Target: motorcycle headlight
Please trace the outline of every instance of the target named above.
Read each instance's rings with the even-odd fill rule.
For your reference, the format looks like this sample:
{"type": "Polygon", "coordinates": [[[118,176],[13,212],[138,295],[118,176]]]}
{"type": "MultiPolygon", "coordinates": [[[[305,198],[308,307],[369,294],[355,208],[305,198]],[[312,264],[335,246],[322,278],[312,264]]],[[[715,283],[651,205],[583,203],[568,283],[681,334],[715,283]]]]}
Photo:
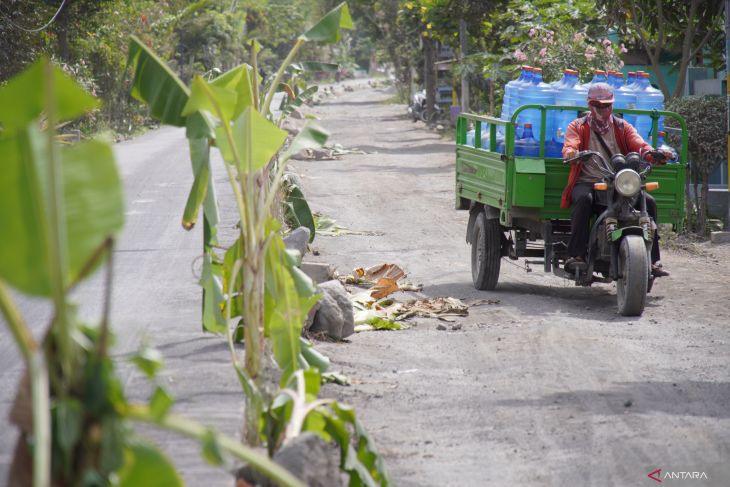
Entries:
{"type": "Polygon", "coordinates": [[[617,192],[623,196],[628,197],[633,196],[639,192],[641,185],[641,179],[638,173],[631,169],[623,169],[616,174],[614,183],[617,192]]]}

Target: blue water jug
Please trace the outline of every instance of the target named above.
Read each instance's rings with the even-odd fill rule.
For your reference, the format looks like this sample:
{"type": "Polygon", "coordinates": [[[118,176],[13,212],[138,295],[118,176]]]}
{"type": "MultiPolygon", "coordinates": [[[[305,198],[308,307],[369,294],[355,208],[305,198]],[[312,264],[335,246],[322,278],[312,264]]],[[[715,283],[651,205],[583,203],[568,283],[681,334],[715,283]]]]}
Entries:
{"type": "Polygon", "coordinates": [[[636,83],[636,79],[637,77],[636,72],[629,72],[628,74],[628,78],[627,82],[625,86],[630,89],[634,90],[637,88],[636,83]]]}
{"type": "Polygon", "coordinates": [[[523,136],[521,139],[515,141],[515,156],[535,157],[539,156],[539,142],[534,138],[533,133],[532,124],[528,122],[524,125],[523,136]]]}
{"type": "Polygon", "coordinates": [[[607,83],[615,89],[616,89],[624,85],[623,74],[619,72],[613,71],[607,71],[607,83]]]}
{"type": "Polygon", "coordinates": [[[678,154],[676,150],[665,142],[666,133],[663,131],[658,131],[657,135],[658,135],[656,148],[659,150],[669,151],[673,153],[673,157],[666,162],[668,163],[678,163],[678,154]]]}
{"type": "MultiPolygon", "coordinates": [[[[649,74],[644,72],[639,72],[637,75],[636,108],[644,110],[664,110],[664,97],[661,91],[651,86],[649,79],[649,74]]],[[[639,115],[636,119],[635,127],[641,137],[646,140],[650,140],[652,125],[652,118],[647,115],[639,115]]],[[[658,131],[664,131],[664,117],[660,117],[658,121],[658,131]]]]}
{"type": "MultiPolygon", "coordinates": [[[[480,144],[481,148],[485,150],[489,150],[490,138],[490,125],[482,122],[481,127],[480,144]]],[[[466,144],[470,147],[474,147],[475,139],[476,129],[472,129],[467,132],[466,137],[466,144]]],[[[498,133],[496,138],[498,145],[501,140],[503,145],[504,136],[503,136],[498,133]]]]}
{"type": "Polygon", "coordinates": [[[608,82],[607,74],[606,71],[600,70],[596,70],[595,69],[593,78],[587,83],[585,84],[586,88],[590,87],[590,85],[601,82],[606,83],[608,82]]]}
{"type": "MultiPolygon", "coordinates": [[[[617,77],[620,76],[620,82],[614,88],[614,107],[617,108],[636,109],[637,99],[636,91],[629,86],[623,84],[623,73],[616,73],[617,77]]],[[[625,114],[623,118],[634,127],[636,123],[636,115],[625,114]]]]}
{"type": "MultiPolygon", "coordinates": [[[[503,120],[509,120],[517,106],[519,106],[519,90],[524,86],[530,83],[532,75],[532,67],[523,64],[520,75],[517,79],[511,81],[505,85],[505,90],[500,118],[503,120]]],[[[498,133],[502,136],[506,135],[504,126],[498,126],[498,133]]]]}
{"type": "MultiPolygon", "coordinates": [[[[555,91],[553,87],[543,81],[542,76],[542,70],[534,67],[533,72],[532,83],[519,90],[520,96],[520,106],[532,104],[541,105],[555,105],[555,91]]],[[[531,124],[532,132],[538,140],[543,130],[545,131],[545,140],[550,140],[554,129],[554,111],[550,110],[546,112],[546,126],[542,128],[541,115],[540,109],[529,109],[519,113],[517,122],[521,125],[531,124]]],[[[524,132],[522,137],[525,137],[524,132]]]]}
{"type": "MultiPolygon", "coordinates": [[[[555,104],[560,105],[573,107],[586,105],[587,93],[587,87],[579,83],[578,76],[578,72],[574,70],[564,70],[564,77],[567,81],[555,92],[555,104]]],[[[578,117],[578,112],[575,109],[571,110],[562,110],[554,112],[554,129],[552,139],[559,143],[561,148],[564,141],[565,133],[570,122],[574,120],[578,117]]]]}
{"type": "Polygon", "coordinates": [[[517,97],[517,91],[518,87],[528,82],[531,75],[531,67],[525,65],[521,67],[521,71],[519,77],[509,82],[505,86],[501,115],[501,119],[506,120],[508,116],[511,116],[511,109],[517,97]]]}

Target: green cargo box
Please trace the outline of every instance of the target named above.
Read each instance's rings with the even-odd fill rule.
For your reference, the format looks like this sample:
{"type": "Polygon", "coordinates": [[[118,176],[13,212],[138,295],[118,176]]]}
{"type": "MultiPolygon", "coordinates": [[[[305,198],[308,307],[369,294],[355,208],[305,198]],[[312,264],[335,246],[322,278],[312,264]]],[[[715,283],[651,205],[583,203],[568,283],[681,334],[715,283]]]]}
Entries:
{"type": "MultiPolygon", "coordinates": [[[[515,217],[543,220],[570,219],[570,210],[560,208],[561,195],[567,183],[569,167],[563,164],[562,159],[545,157],[545,141],[543,133],[537,134],[540,138],[540,157],[514,157],[515,123],[520,112],[527,109],[539,109],[543,117],[542,127],[546,127],[545,116],[551,110],[574,110],[577,114],[588,109],[584,107],[525,105],[517,109],[510,121],[464,113],[460,114],[457,121],[456,146],[456,209],[468,209],[473,201],[499,210],[501,225],[511,228],[515,217]],[[496,142],[498,127],[505,134],[504,153],[497,152],[496,142]],[[466,135],[470,122],[475,128],[475,141],[470,146],[466,142],[466,135]],[[488,146],[482,150],[480,137],[482,125],[486,127],[489,137],[488,146]]],[[[657,202],[659,223],[671,223],[677,232],[684,228],[684,192],[687,162],[687,134],[686,125],[682,117],[673,112],[618,109],[613,110],[618,114],[650,115],[655,123],[651,143],[656,144],[657,137],[656,120],[661,116],[676,119],[681,128],[681,148],[678,163],[654,167],[647,180],[659,182],[659,189],[651,193],[657,202]]]]}

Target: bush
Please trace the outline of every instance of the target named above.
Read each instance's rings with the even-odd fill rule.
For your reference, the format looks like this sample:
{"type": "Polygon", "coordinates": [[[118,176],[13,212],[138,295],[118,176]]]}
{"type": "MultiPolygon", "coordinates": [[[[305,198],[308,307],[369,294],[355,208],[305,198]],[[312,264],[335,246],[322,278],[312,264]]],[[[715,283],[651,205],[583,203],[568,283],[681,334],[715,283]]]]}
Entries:
{"type": "MultiPolygon", "coordinates": [[[[726,160],[727,154],[727,108],[725,96],[689,96],[670,100],[666,105],[666,109],[680,114],[686,121],[689,134],[688,149],[690,169],[688,174],[695,187],[695,196],[698,216],[694,229],[697,233],[704,236],[706,232],[706,225],[708,186],[709,175],[718,164],[726,160]],[[702,185],[700,195],[697,191],[698,184],[702,185]]],[[[676,147],[680,145],[676,136],[670,138],[670,142],[676,147]]],[[[676,124],[668,120],[667,125],[671,126],[676,124]]],[[[688,222],[691,222],[691,215],[688,210],[688,222]]]]}

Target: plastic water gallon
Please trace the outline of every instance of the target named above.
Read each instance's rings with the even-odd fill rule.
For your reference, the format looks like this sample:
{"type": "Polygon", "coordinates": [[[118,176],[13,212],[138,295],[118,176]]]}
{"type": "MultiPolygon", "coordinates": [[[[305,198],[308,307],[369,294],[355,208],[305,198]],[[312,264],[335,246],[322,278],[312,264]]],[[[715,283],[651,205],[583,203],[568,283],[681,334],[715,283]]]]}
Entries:
{"type": "Polygon", "coordinates": [[[506,120],[510,117],[514,110],[514,103],[517,99],[517,92],[519,87],[529,82],[532,74],[532,68],[525,65],[521,67],[521,71],[519,77],[509,82],[505,86],[501,115],[501,119],[506,120]]]}
{"type": "MultiPolygon", "coordinates": [[[[664,97],[661,91],[651,86],[649,79],[649,74],[644,72],[639,72],[637,75],[637,89],[635,93],[637,97],[636,108],[644,110],[664,110],[664,97]]],[[[636,118],[635,128],[644,140],[650,140],[652,125],[652,120],[650,116],[646,115],[641,115],[636,118]]],[[[658,131],[664,131],[664,117],[659,117],[658,131]]]]}
{"type": "MultiPolygon", "coordinates": [[[[618,108],[635,109],[637,102],[637,95],[635,90],[626,85],[621,81],[614,88],[614,107],[618,108]]],[[[634,127],[636,123],[636,115],[630,115],[624,115],[624,119],[634,127]]],[[[622,73],[616,73],[616,77],[620,76],[620,80],[624,79],[622,73]]]]}
{"type": "MultiPolygon", "coordinates": [[[[534,67],[533,72],[532,83],[524,87],[519,90],[520,95],[519,99],[521,105],[527,105],[531,104],[540,105],[555,105],[555,91],[553,87],[543,81],[542,76],[542,70],[534,67]]],[[[546,126],[543,128],[541,122],[541,111],[538,109],[529,109],[519,113],[517,122],[521,125],[531,124],[533,134],[539,140],[540,135],[542,130],[545,129],[545,139],[549,140],[554,129],[554,111],[546,111],[546,126]]],[[[524,139],[524,132],[522,136],[524,139]]]]}
{"type": "Polygon", "coordinates": [[[523,132],[523,137],[520,139],[515,141],[515,150],[514,152],[515,156],[520,156],[537,157],[539,154],[539,142],[534,138],[532,124],[528,122],[525,125],[523,132]]]}
{"type": "Polygon", "coordinates": [[[608,82],[607,74],[606,71],[600,70],[596,70],[595,69],[593,78],[587,83],[584,85],[587,89],[590,85],[601,82],[606,83],[608,82]]]}
{"type": "MultiPolygon", "coordinates": [[[[483,123],[482,122],[480,134],[480,145],[482,149],[489,150],[490,134],[489,124],[483,123]]],[[[467,132],[466,137],[466,145],[474,148],[476,129],[472,129],[467,132]]],[[[503,140],[504,137],[497,134],[497,141],[503,140]]]]}
{"type": "MultiPolygon", "coordinates": [[[[565,70],[564,78],[567,80],[555,93],[555,104],[560,105],[573,107],[586,105],[587,93],[587,87],[579,83],[578,76],[578,72],[573,70],[565,70]]],[[[577,110],[562,110],[554,112],[554,129],[552,139],[559,143],[561,148],[564,141],[565,133],[570,122],[576,119],[578,115],[577,110]]]]}

